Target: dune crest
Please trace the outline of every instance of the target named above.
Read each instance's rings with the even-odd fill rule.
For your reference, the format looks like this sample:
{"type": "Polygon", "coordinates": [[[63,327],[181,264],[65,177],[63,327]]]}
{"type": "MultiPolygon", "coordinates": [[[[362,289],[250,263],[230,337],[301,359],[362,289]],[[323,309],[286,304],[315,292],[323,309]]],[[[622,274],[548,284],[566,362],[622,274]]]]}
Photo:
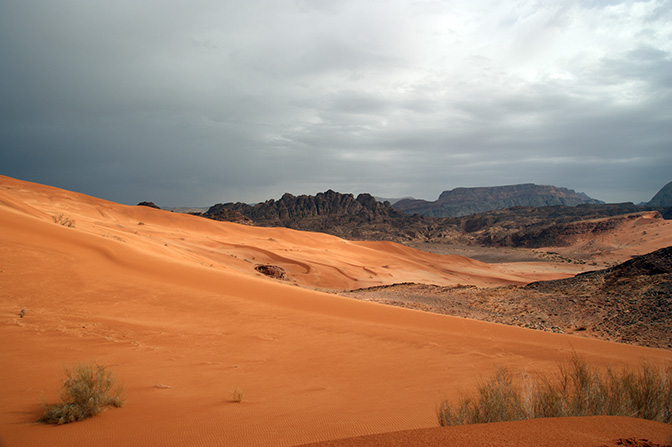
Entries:
{"type": "Polygon", "coordinates": [[[425,429],[365,436],[310,444],[301,447],[392,447],[398,445],[413,447],[448,445],[452,447],[470,447],[474,445],[495,445],[501,447],[515,447],[523,445],[532,445],[550,447],[583,446],[606,447],[626,446],[639,447],[667,447],[672,441],[672,427],[666,424],[629,418],[600,416],[600,417],[539,419],[533,420],[425,429]],[[644,439],[641,433],[646,433],[644,439]]]}
{"type": "Polygon", "coordinates": [[[6,209],[50,223],[60,216],[73,222],[75,231],[104,238],[136,250],[143,255],[167,257],[173,260],[222,270],[258,276],[255,265],[276,265],[284,269],[289,282],[300,286],[323,289],[350,289],[403,282],[420,282],[441,285],[469,284],[486,287],[510,284],[522,284],[539,279],[552,279],[570,276],[578,270],[571,266],[543,274],[532,274],[521,266],[520,271],[487,264],[457,255],[436,255],[390,242],[354,242],[319,233],[300,232],[283,228],[268,228],[244,226],[227,222],[215,222],[194,216],[167,212],[146,207],[120,205],[80,194],[40,185],[35,185],[0,176],[0,202],[6,209]]]}

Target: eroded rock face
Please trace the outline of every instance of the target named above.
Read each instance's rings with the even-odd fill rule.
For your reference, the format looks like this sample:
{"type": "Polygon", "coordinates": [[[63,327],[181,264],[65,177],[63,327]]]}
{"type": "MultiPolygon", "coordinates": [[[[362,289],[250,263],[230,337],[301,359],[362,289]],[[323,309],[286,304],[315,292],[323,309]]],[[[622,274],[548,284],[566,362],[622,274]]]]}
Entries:
{"type": "Polygon", "coordinates": [[[286,274],[285,270],[281,267],[274,265],[262,264],[258,264],[260,265],[255,266],[255,270],[266,276],[276,279],[287,280],[286,274]]]}
{"type": "Polygon", "coordinates": [[[272,199],[265,202],[253,205],[238,202],[214,205],[204,214],[205,218],[218,213],[225,209],[235,211],[263,226],[279,226],[294,227],[300,222],[312,218],[316,221],[345,217],[364,219],[374,219],[380,217],[395,217],[404,215],[393,208],[387,202],[383,203],[376,201],[374,197],[368,194],[361,194],[356,198],[351,194],[343,194],[330,190],[313,196],[306,195],[296,196],[286,193],[277,201],[272,199]]]}
{"type": "Polygon", "coordinates": [[[560,205],[569,206],[575,206],[581,204],[599,204],[604,202],[591,198],[583,193],[578,193],[570,189],[548,185],[522,184],[505,186],[466,188],[458,188],[443,192],[436,201],[432,202],[423,200],[402,200],[394,204],[395,208],[409,214],[415,213],[433,217],[458,217],[495,210],[517,207],[540,207],[560,205]]]}
{"type": "Polygon", "coordinates": [[[360,194],[355,198],[353,194],[342,194],[331,190],[312,196],[307,195],[295,196],[288,193],[277,201],[272,199],[255,205],[240,203],[221,203],[213,206],[201,216],[221,220],[217,218],[225,213],[238,213],[258,226],[275,227],[284,227],[306,231],[322,232],[349,239],[378,240],[394,240],[398,241],[411,240],[420,228],[424,227],[422,220],[396,210],[387,202],[379,202],[370,194],[360,194]]]}

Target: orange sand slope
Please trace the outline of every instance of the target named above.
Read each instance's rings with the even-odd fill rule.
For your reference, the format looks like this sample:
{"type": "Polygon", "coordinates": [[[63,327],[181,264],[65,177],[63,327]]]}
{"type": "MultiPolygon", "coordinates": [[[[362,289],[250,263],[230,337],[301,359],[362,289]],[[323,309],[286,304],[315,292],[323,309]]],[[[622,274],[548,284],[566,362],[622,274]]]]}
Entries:
{"type": "Polygon", "coordinates": [[[499,365],[533,374],[555,370],[557,361],[574,351],[598,365],[637,363],[645,358],[654,363],[672,363],[670,352],[521,329],[365,303],[294,286],[255,274],[254,263],[269,262],[284,266],[298,283],[330,288],[352,283],[446,277],[445,282],[468,280],[498,283],[515,280],[484,264],[457,257],[426,255],[395,244],[358,244],[323,235],[276,229],[251,228],[137,207],[128,207],[73,193],[2,177],[0,181],[0,424],[0,446],[62,445],[133,446],[288,446],[341,438],[436,426],[435,406],[491,374],[499,365]],[[40,398],[55,401],[64,365],[94,359],[113,368],[126,387],[127,405],[83,422],[56,427],[33,423],[40,414],[40,398]],[[62,214],[75,221],[74,229],[53,222],[52,216],[62,214]],[[242,403],[231,402],[231,390],[240,386],[246,394],[242,403]]]}
{"type": "Polygon", "coordinates": [[[522,274],[510,268],[504,269],[459,256],[445,256],[432,254],[388,242],[353,242],[318,233],[299,232],[287,229],[250,227],[230,223],[216,222],[194,216],[172,213],[145,207],[125,206],[67,191],[20,181],[0,176],[0,204],[5,210],[53,224],[54,218],[61,216],[75,222],[71,231],[88,236],[96,236],[96,243],[101,243],[113,250],[121,250],[120,245],[150,256],[169,257],[173,260],[221,270],[259,276],[254,267],[259,264],[277,265],[285,269],[292,283],[306,287],[326,289],[348,289],[407,281],[430,283],[442,285],[471,284],[482,286],[492,286],[529,282],[534,279],[560,278],[576,274],[576,268],[569,267],[544,274],[532,275],[521,266],[522,274]],[[100,236],[108,241],[99,241],[100,236]]]}

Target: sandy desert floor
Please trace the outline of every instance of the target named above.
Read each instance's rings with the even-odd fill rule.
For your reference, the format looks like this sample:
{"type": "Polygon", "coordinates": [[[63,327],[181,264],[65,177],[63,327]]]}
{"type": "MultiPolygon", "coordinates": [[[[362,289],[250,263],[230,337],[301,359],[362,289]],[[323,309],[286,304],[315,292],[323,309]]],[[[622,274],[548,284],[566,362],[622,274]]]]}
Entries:
{"type": "MultiPolygon", "coordinates": [[[[324,291],[409,281],[443,285],[470,284],[485,286],[522,283],[572,275],[586,266],[543,262],[488,264],[460,256],[432,254],[391,243],[349,242],[331,236],[280,229],[247,227],[153,209],[120,205],[83,195],[0,176],[0,434],[0,446],[68,445],[125,446],[289,446],[383,433],[376,441],[344,440],[349,445],[397,445],[407,434],[390,432],[423,428],[414,439],[491,437],[494,427],[437,429],[435,409],[443,399],[454,399],[501,366],[533,375],[556,370],[557,362],[575,353],[598,365],[638,364],[642,359],[658,364],[672,364],[672,352],[597,341],[414,311],[347,299],[324,291]],[[65,365],[93,360],[111,367],[125,386],[127,403],[83,422],[58,427],[34,423],[41,413],[41,399],[56,400],[65,365]],[[253,270],[256,264],[277,264],[287,270],[289,281],[272,280],[253,270]],[[232,402],[231,391],[238,386],[245,392],[243,402],[232,402]]],[[[539,421],[506,424],[495,431],[525,445],[560,445],[536,442],[547,431],[577,432],[575,445],[607,445],[618,438],[636,437],[672,443],[671,426],[633,420],[579,420],[539,421]]]]}

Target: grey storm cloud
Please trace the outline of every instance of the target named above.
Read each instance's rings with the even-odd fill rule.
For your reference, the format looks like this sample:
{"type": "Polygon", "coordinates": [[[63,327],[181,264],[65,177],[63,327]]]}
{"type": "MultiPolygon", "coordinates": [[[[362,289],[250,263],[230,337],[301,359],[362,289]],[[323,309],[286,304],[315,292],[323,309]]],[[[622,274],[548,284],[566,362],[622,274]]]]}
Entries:
{"type": "Polygon", "coordinates": [[[315,0],[179,1],[28,0],[20,2],[0,0],[0,174],[62,187],[124,203],[151,200],[163,206],[206,205],[224,201],[258,201],[288,193],[311,194],[331,188],[343,192],[368,192],[384,197],[413,196],[434,200],[442,190],[463,186],[488,186],[530,182],[568,187],[607,201],[647,201],[672,177],[672,0],[618,1],[465,1],[402,0],[340,1],[315,0]]]}

